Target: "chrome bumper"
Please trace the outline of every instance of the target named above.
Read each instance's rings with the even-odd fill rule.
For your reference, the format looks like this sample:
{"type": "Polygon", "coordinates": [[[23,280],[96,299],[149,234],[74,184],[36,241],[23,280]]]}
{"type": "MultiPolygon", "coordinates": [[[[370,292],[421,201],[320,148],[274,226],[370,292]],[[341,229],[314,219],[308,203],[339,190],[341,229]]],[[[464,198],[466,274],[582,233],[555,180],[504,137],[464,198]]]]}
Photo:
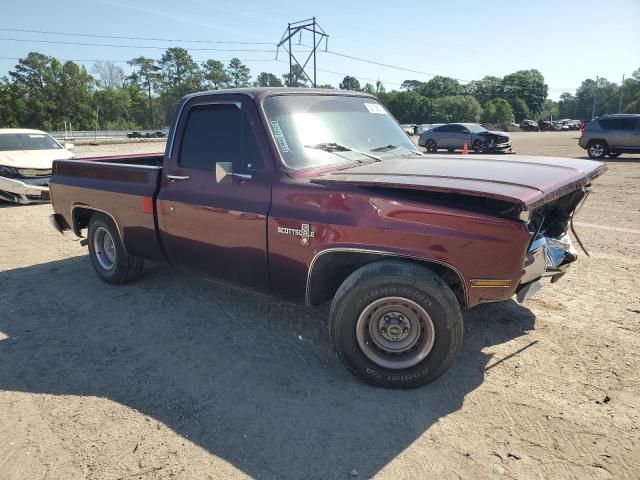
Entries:
{"type": "Polygon", "coordinates": [[[537,237],[532,243],[530,247],[524,263],[524,273],[521,278],[519,286],[516,292],[516,298],[520,303],[532,296],[540,287],[539,280],[544,277],[551,277],[551,283],[558,281],[566,272],[567,267],[576,260],[577,255],[570,238],[567,233],[559,239],[549,238],[542,236],[537,237]]]}
{"type": "Polygon", "coordinates": [[[0,175],[0,198],[18,203],[25,204],[35,202],[50,201],[48,184],[49,178],[29,180],[24,180],[2,177],[0,175]]]}

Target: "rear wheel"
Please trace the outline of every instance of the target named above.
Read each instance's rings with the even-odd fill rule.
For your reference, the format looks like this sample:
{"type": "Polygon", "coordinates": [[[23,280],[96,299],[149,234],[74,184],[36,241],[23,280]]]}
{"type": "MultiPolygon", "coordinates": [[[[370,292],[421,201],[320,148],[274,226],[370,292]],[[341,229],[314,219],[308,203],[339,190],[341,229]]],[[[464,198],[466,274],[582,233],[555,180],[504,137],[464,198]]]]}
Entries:
{"type": "Polygon", "coordinates": [[[435,141],[431,139],[430,139],[426,141],[425,146],[427,152],[431,153],[435,153],[437,150],[437,145],[435,141]]]}
{"type": "Polygon", "coordinates": [[[143,269],[144,258],[132,256],[127,253],[121,240],[118,229],[111,218],[101,213],[96,213],[91,216],[88,231],[88,245],[90,258],[96,272],[103,281],[114,285],[127,283],[139,277],[143,269]]]}
{"type": "Polygon", "coordinates": [[[374,386],[389,388],[415,388],[431,382],[443,373],[453,362],[461,346],[463,331],[462,313],[455,295],[439,276],[423,267],[399,261],[381,261],[364,266],[348,277],[337,291],[331,306],[330,330],[333,344],[340,359],[353,374],[363,381],[374,386]]]}
{"type": "Polygon", "coordinates": [[[597,159],[601,159],[608,154],[608,146],[604,141],[600,140],[594,140],[589,143],[587,148],[587,152],[590,158],[597,159]]]}

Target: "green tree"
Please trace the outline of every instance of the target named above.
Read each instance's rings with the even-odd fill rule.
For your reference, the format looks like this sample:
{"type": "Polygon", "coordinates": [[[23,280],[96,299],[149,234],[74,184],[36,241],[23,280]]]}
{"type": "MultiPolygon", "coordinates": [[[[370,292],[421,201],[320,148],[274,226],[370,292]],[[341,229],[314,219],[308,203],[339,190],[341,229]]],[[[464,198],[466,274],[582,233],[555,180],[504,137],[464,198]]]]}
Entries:
{"type": "Polygon", "coordinates": [[[343,90],[360,91],[361,87],[359,82],[355,77],[349,76],[345,76],[339,85],[339,89],[343,90]]]}
{"type": "Polygon", "coordinates": [[[373,84],[366,82],[362,90],[363,92],[374,95],[376,94],[375,86],[374,88],[373,84]]]}
{"type": "Polygon", "coordinates": [[[536,118],[540,120],[551,120],[551,119],[555,120],[560,118],[559,109],[557,103],[547,98],[543,104],[541,110],[536,114],[536,118]]]}
{"type": "Polygon", "coordinates": [[[448,96],[458,95],[464,93],[464,87],[460,84],[458,80],[448,77],[437,75],[420,87],[419,92],[424,96],[431,99],[435,99],[448,96]]]}
{"type": "Polygon", "coordinates": [[[436,123],[467,122],[477,123],[480,119],[482,109],[478,101],[473,97],[469,95],[458,95],[456,96],[448,96],[435,99],[432,103],[432,110],[428,120],[429,122],[436,123]]]}
{"type": "Polygon", "coordinates": [[[249,85],[250,77],[250,69],[245,65],[237,58],[232,58],[226,70],[227,75],[230,77],[230,84],[235,87],[245,87],[249,85]]]}
{"type": "Polygon", "coordinates": [[[130,83],[134,83],[147,93],[147,101],[148,113],[147,120],[143,123],[150,128],[154,128],[154,115],[153,108],[152,91],[159,77],[158,73],[159,69],[154,60],[143,56],[139,56],[127,62],[134,70],[128,79],[130,83]]]}
{"type": "Polygon", "coordinates": [[[27,109],[23,90],[14,83],[10,83],[5,76],[0,83],[0,128],[17,128],[25,125],[24,118],[26,117],[27,109]]]}
{"type": "Polygon", "coordinates": [[[420,89],[424,84],[425,83],[417,80],[404,80],[401,85],[401,89],[403,89],[407,91],[416,91],[420,89]]]}
{"type": "Polygon", "coordinates": [[[308,80],[306,76],[301,67],[297,65],[292,65],[292,75],[290,80],[290,74],[286,73],[282,75],[284,81],[284,85],[288,87],[307,87],[308,80]]]}
{"type": "Polygon", "coordinates": [[[385,91],[386,91],[383,83],[379,80],[377,80],[375,86],[375,91],[376,95],[379,95],[385,93],[385,91]]]}
{"type": "Polygon", "coordinates": [[[281,87],[284,85],[277,76],[271,73],[261,72],[256,79],[255,85],[259,87],[281,87]]]}
{"type": "Polygon", "coordinates": [[[507,98],[512,97],[518,97],[524,100],[531,114],[535,114],[541,111],[544,102],[547,97],[548,92],[548,88],[544,81],[544,76],[537,70],[532,69],[528,70],[521,70],[505,76],[502,80],[502,90],[501,94],[507,98]]]}
{"type": "Polygon", "coordinates": [[[528,119],[530,115],[529,109],[525,101],[518,97],[510,98],[509,102],[511,106],[515,120],[515,122],[519,123],[523,121],[524,119],[528,119]]]}
{"type": "Polygon", "coordinates": [[[57,94],[56,77],[61,67],[61,63],[54,58],[35,52],[30,52],[24,59],[20,59],[14,70],[8,73],[15,86],[15,91],[19,91],[24,99],[24,115],[22,119],[24,127],[39,128],[51,128],[53,124],[52,114],[55,110],[55,99],[57,94]]]}
{"type": "Polygon", "coordinates": [[[430,114],[430,101],[415,91],[393,91],[391,92],[382,92],[377,95],[379,99],[400,123],[424,123],[430,114]]]}
{"type": "Polygon", "coordinates": [[[203,77],[205,82],[206,88],[215,90],[228,87],[231,82],[231,78],[225,69],[224,64],[217,60],[210,59],[203,63],[202,62],[203,77]]]}
{"type": "Polygon", "coordinates": [[[476,80],[469,82],[466,86],[467,93],[474,96],[480,103],[484,105],[489,101],[499,96],[502,91],[502,78],[493,76],[486,76],[480,80],[476,80]]]}
{"type": "Polygon", "coordinates": [[[158,63],[159,69],[159,77],[157,83],[157,88],[159,93],[162,106],[167,122],[172,117],[175,106],[179,99],[187,94],[200,91],[202,87],[203,77],[199,66],[193,59],[186,49],[177,47],[167,49],[158,63]]]}
{"type": "Polygon", "coordinates": [[[486,103],[481,116],[481,121],[484,123],[510,123],[514,122],[514,115],[511,106],[507,100],[502,98],[496,98],[486,103]]]}

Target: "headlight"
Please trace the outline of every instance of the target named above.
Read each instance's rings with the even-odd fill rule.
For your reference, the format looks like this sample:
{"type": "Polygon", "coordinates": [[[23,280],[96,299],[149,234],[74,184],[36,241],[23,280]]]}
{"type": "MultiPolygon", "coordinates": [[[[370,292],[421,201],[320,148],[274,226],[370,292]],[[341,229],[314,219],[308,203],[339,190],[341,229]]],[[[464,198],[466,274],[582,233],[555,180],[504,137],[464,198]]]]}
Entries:
{"type": "Polygon", "coordinates": [[[16,177],[20,175],[17,169],[13,167],[5,166],[0,165],[0,176],[12,177],[16,177]]]}

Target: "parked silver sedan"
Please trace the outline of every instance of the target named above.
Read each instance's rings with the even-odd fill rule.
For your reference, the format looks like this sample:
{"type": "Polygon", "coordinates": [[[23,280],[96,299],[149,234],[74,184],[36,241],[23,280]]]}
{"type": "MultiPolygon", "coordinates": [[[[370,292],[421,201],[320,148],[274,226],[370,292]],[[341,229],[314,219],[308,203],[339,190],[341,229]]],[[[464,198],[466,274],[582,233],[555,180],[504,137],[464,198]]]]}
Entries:
{"type": "Polygon", "coordinates": [[[452,123],[436,127],[426,131],[419,138],[419,146],[425,147],[428,152],[435,152],[440,149],[445,149],[451,152],[457,149],[462,149],[464,145],[478,153],[487,152],[501,152],[511,150],[512,144],[510,135],[504,132],[494,131],[489,131],[480,125],[471,123],[452,123]]]}

